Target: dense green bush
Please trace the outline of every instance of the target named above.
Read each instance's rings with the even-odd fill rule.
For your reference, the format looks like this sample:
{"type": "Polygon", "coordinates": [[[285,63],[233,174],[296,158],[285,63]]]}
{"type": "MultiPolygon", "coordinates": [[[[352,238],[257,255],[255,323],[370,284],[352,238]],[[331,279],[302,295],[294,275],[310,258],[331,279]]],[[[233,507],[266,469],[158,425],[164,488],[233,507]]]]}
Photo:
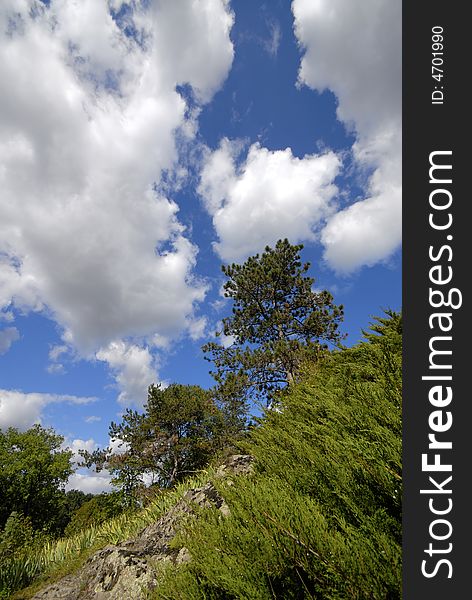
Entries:
{"type": "Polygon", "coordinates": [[[401,316],[389,311],[386,318],[377,319],[363,342],[353,348],[335,352],[320,363],[307,367],[303,382],[294,386],[285,396],[279,409],[268,412],[260,427],[254,429],[248,451],[256,457],[256,470],[251,478],[239,477],[233,485],[216,482],[231,509],[227,518],[216,510],[202,512],[200,519],[190,521],[175,542],[189,549],[191,561],[177,568],[169,568],[161,574],[162,582],[156,594],[158,599],[264,599],[274,598],[373,599],[382,600],[400,598],[401,591],[401,316]]]}
{"type": "Polygon", "coordinates": [[[25,517],[21,512],[13,511],[8,518],[2,530],[0,530],[0,598],[8,598],[11,591],[28,582],[28,555],[39,550],[48,541],[49,537],[44,531],[34,531],[30,517],[25,517]],[[25,568],[17,568],[21,563],[25,568]]]}
{"type": "Polygon", "coordinates": [[[74,535],[92,526],[98,525],[120,514],[124,509],[124,505],[121,494],[117,492],[104,493],[93,496],[79,507],[73,514],[71,519],[64,532],[65,538],[74,535]]]}

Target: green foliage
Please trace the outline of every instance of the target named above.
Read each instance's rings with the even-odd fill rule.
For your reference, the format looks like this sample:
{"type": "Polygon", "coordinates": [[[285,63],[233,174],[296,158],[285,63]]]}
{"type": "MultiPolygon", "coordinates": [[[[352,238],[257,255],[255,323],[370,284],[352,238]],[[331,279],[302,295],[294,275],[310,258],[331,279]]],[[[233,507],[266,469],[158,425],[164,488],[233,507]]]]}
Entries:
{"type": "Polygon", "coordinates": [[[167,490],[155,497],[144,509],[136,511],[128,510],[98,525],[92,525],[72,535],[57,540],[49,539],[44,542],[25,547],[22,551],[1,564],[0,573],[0,598],[9,598],[14,590],[18,590],[36,580],[31,588],[20,592],[11,597],[23,600],[42,587],[75,570],[95,551],[109,544],[118,544],[135,536],[146,527],[156,521],[182,499],[189,488],[199,487],[206,483],[213,473],[210,468],[207,472],[203,472],[191,477],[184,483],[177,484],[173,489],[167,490]]]}
{"type": "Polygon", "coordinates": [[[45,528],[52,532],[61,527],[57,520],[57,507],[61,500],[61,489],[73,471],[71,462],[72,452],[60,449],[64,439],[49,429],[44,429],[38,424],[25,432],[21,432],[13,428],[0,432],[0,527],[4,526],[11,513],[16,511],[30,518],[32,526],[36,531],[45,528]]]}
{"type": "MultiPolygon", "coordinates": [[[[188,548],[192,560],[179,566],[160,566],[160,584],[155,593],[158,599],[235,599],[304,598],[393,600],[401,597],[401,315],[388,310],[386,316],[375,320],[364,341],[353,348],[345,348],[299,365],[299,381],[287,388],[275,409],[268,409],[243,448],[256,457],[255,473],[250,477],[233,477],[233,482],[214,480],[230,509],[229,517],[214,509],[201,509],[200,519],[190,519],[173,544],[188,548]]],[[[60,540],[47,539],[35,531],[31,519],[19,513],[9,516],[0,535],[0,597],[10,597],[11,592],[35,580],[44,585],[76,568],[96,549],[128,539],[164,514],[192,487],[200,486],[212,476],[211,470],[155,496],[144,510],[126,511],[106,521],[85,526],[88,518],[100,520],[107,509],[101,501],[82,504],[83,529],[78,522],[76,532],[60,540]]],[[[188,394],[182,389],[150,397],[144,416],[171,435],[178,429],[182,438],[220,440],[219,411],[199,411],[204,394],[188,403],[186,411],[178,412],[188,394]],[[215,416],[215,430],[206,422],[215,416]]],[[[81,504],[83,499],[80,492],[69,497],[70,506],[81,504]]],[[[18,598],[30,597],[30,592],[19,592],[18,598]]]]}
{"type": "Polygon", "coordinates": [[[68,490],[64,495],[64,501],[65,509],[70,518],[84,503],[90,500],[94,497],[94,494],[89,493],[85,493],[81,491],[76,489],[68,490]]]}
{"type": "Polygon", "coordinates": [[[224,416],[218,409],[210,392],[198,386],[173,384],[164,389],[154,385],[149,386],[148,399],[143,415],[128,408],[123,417],[123,421],[119,424],[112,423],[110,427],[110,438],[123,441],[123,450],[121,454],[114,453],[108,448],[91,453],[81,452],[87,466],[95,464],[98,470],[106,466],[114,475],[114,483],[119,486],[128,500],[136,496],[136,492],[142,487],[143,476],[147,475],[161,487],[170,487],[181,481],[190,474],[202,469],[222,446],[224,440],[225,424],[224,416]]]}
{"type": "Polygon", "coordinates": [[[33,551],[38,551],[47,540],[47,535],[42,532],[35,531],[32,526],[31,519],[18,512],[13,511],[8,518],[2,531],[0,531],[0,598],[8,598],[11,591],[27,582],[28,578],[24,576],[24,569],[18,568],[19,564],[24,563],[27,570],[28,566],[27,554],[33,551]]]}
{"type": "Polygon", "coordinates": [[[401,597],[401,316],[389,311],[386,318],[377,319],[363,342],[351,349],[341,349],[315,363],[305,365],[302,381],[288,389],[277,409],[268,411],[260,426],[254,429],[247,450],[256,457],[256,472],[249,478],[239,477],[231,484],[215,481],[231,510],[225,518],[215,509],[202,511],[199,520],[190,520],[174,543],[189,549],[191,560],[183,565],[164,569],[155,597],[161,600],[306,598],[394,600],[401,597]]]}
{"type": "Polygon", "coordinates": [[[186,476],[205,467],[210,459],[221,446],[221,440],[224,430],[223,416],[218,409],[210,392],[197,386],[173,384],[164,389],[154,386],[150,387],[147,406],[148,426],[154,442],[153,451],[158,457],[164,485],[171,485],[176,481],[181,481],[186,476]]]}
{"type": "Polygon", "coordinates": [[[13,511],[7,520],[3,529],[0,533],[0,565],[6,559],[10,558],[18,554],[24,547],[33,543],[35,537],[35,533],[31,524],[31,519],[15,511],[13,511]]]}
{"type": "Polygon", "coordinates": [[[58,493],[54,512],[53,521],[48,528],[54,535],[56,537],[63,535],[66,528],[67,527],[76,511],[86,502],[93,498],[93,494],[85,494],[84,492],[77,490],[72,490],[65,492],[61,490],[58,493]]]}
{"type": "Polygon", "coordinates": [[[81,531],[100,524],[120,514],[124,509],[124,505],[122,495],[116,492],[94,495],[80,506],[72,515],[70,521],[65,529],[64,534],[67,537],[73,536],[81,531]]]}
{"type": "Polygon", "coordinates": [[[309,356],[317,356],[327,342],[336,344],[341,338],[337,328],[343,317],[343,307],[335,305],[329,291],[313,292],[314,279],[306,275],[310,265],[301,263],[300,256],[302,245],[291,245],[286,239],[277,241],[274,249],[267,246],[263,254],[250,257],[243,265],[233,264],[221,268],[228,279],[224,285],[225,296],[233,300],[232,315],[223,319],[223,330],[216,335],[224,334],[234,341],[228,348],[212,341],[203,346],[208,360],[214,363],[216,370],[212,373],[217,383],[217,392],[222,402],[228,404],[230,412],[239,417],[244,413],[249,395],[253,401],[271,402],[278,391],[297,379],[302,362],[309,356]]]}

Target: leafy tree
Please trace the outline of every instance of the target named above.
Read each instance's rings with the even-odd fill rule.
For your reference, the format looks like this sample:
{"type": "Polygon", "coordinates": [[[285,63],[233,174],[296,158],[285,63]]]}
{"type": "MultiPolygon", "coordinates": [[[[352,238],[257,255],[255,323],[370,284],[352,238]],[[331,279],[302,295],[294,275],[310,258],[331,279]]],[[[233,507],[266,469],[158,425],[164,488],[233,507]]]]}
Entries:
{"type": "Polygon", "coordinates": [[[249,391],[253,398],[270,402],[279,390],[294,382],[298,376],[301,364],[308,354],[316,357],[326,346],[326,342],[336,344],[342,337],[337,329],[343,317],[343,307],[334,304],[332,295],[327,291],[313,291],[314,279],[306,275],[311,264],[301,262],[300,255],[303,245],[291,245],[287,239],[276,242],[275,250],[267,246],[263,254],[251,257],[242,265],[234,264],[221,267],[228,280],[224,285],[225,297],[233,299],[232,315],[223,319],[223,329],[216,335],[223,335],[233,341],[229,348],[215,342],[206,343],[203,347],[207,360],[213,362],[216,369],[212,374],[217,382],[217,392],[223,402],[229,402],[231,414],[240,415],[244,410],[249,391]]]}
{"type": "Polygon", "coordinates": [[[121,440],[123,452],[117,453],[108,448],[90,453],[82,451],[86,466],[96,465],[97,470],[107,467],[114,475],[114,483],[122,489],[126,497],[130,499],[138,488],[143,485],[144,476],[162,487],[170,487],[190,473],[203,468],[222,445],[224,426],[224,417],[217,407],[210,392],[194,385],[173,384],[164,389],[157,385],[150,385],[148,392],[148,399],[143,415],[131,409],[126,411],[120,424],[111,423],[109,432],[112,440],[121,440]]]}
{"type": "Polygon", "coordinates": [[[30,518],[33,528],[54,530],[57,525],[55,521],[57,507],[60,502],[61,491],[68,478],[73,472],[71,460],[72,451],[60,449],[64,439],[51,429],[44,429],[40,425],[36,425],[23,433],[12,427],[4,431],[0,431],[0,526],[4,526],[10,514],[14,511],[30,518]]]}
{"type": "Polygon", "coordinates": [[[158,386],[150,386],[147,405],[148,421],[147,425],[153,441],[152,454],[159,462],[161,478],[166,485],[171,485],[194,471],[202,469],[220,446],[224,427],[223,419],[213,399],[211,392],[195,385],[185,385],[173,384],[163,390],[158,386]]]}

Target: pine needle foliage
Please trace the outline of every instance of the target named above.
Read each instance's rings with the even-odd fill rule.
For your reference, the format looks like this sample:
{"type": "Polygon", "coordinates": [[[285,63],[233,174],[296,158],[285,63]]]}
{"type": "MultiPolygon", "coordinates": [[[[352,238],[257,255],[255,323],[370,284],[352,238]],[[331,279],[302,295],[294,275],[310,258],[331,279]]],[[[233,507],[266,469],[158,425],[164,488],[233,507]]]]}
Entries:
{"type": "Polygon", "coordinates": [[[376,319],[360,344],[337,351],[314,365],[306,365],[303,381],[288,389],[278,410],[268,410],[260,426],[254,429],[247,450],[256,457],[256,472],[250,477],[237,477],[232,483],[216,482],[231,511],[225,518],[217,509],[201,511],[200,519],[190,520],[175,541],[176,546],[186,546],[192,559],[182,566],[164,568],[155,598],[176,600],[231,599],[262,600],[276,598],[343,600],[350,599],[394,600],[401,597],[401,500],[402,494],[401,449],[401,315],[387,310],[386,316],[376,319]]]}
{"type": "Polygon", "coordinates": [[[288,239],[278,240],[274,248],[267,245],[264,252],[248,258],[244,264],[222,265],[222,271],[228,280],[223,284],[224,296],[232,301],[232,314],[222,319],[222,329],[216,336],[224,335],[231,345],[209,342],[202,347],[208,361],[212,362],[215,370],[210,372],[216,382],[216,392],[222,402],[243,410],[249,396],[252,403],[270,404],[277,397],[277,393],[297,380],[301,363],[307,355],[317,356],[328,344],[337,345],[343,337],[338,330],[344,314],[343,305],[335,306],[333,296],[327,291],[314,291],[315,279],[307,275],[311,263],[302,263],[300,253],[304,245],[291,245],[288,239]]]}

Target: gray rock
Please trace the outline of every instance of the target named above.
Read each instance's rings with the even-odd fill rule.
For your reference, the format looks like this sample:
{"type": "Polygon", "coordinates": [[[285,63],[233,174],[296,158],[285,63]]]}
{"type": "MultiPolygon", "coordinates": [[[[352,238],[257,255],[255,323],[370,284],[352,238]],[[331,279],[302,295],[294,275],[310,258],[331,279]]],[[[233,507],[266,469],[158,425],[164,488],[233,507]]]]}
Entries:
{"type": "MultiPolygon", "coordinates": [[[[154,566],[157,562],[171,561],[176,565],[190,560],[190,555],[184,547],[179,550],[171,549],[170,544],[183,518],[194,513],[195,506],[204,507],[216,506],[224,515],[229,514],[229,508],[210,481],[202,487],[188,490],[180,501],[157,521],[149,525],[136,537],[116,546],[107,546],[90,557],[80,570],[45,588],[33,596],[33,600],[140,600],[145,598],[148,591],[153,590],[157,584],[154,566]]],[[[216,471],[217,478],[250,473],[252,468],[253,458],[245,455],[235,455],[228,458],[216,471]]]]}

